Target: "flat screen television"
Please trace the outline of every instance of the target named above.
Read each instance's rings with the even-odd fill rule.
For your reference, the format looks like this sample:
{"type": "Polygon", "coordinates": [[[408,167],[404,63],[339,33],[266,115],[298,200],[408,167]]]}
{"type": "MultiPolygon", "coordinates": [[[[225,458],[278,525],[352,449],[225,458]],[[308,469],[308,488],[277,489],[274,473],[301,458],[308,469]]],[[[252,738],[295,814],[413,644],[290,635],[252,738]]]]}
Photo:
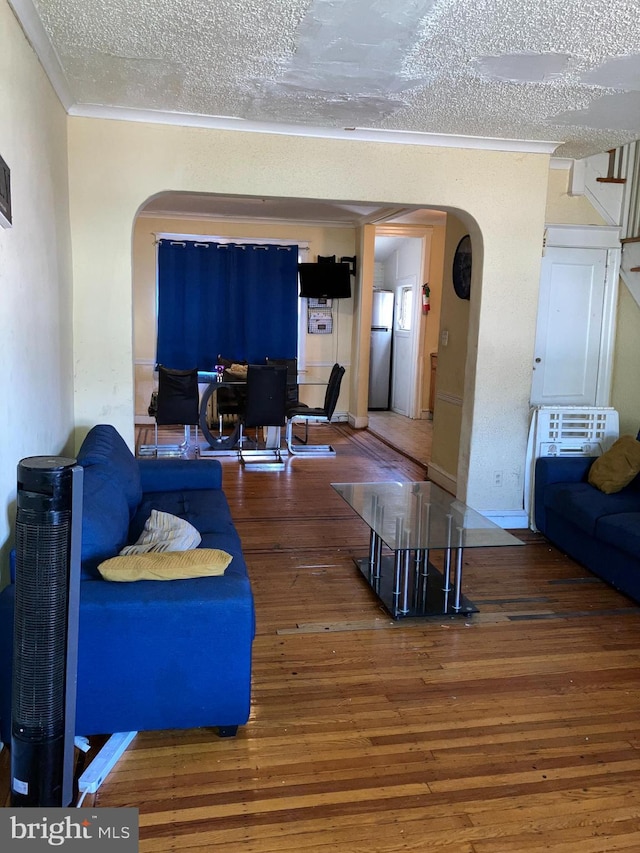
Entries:
{"type": "Polygon", "coordinates": [[[351,272],[349,263],[300,263],[298,267],[300,287],[300,297],[313,298],[328,298],[335,299],[351,297],[351,272]]]}

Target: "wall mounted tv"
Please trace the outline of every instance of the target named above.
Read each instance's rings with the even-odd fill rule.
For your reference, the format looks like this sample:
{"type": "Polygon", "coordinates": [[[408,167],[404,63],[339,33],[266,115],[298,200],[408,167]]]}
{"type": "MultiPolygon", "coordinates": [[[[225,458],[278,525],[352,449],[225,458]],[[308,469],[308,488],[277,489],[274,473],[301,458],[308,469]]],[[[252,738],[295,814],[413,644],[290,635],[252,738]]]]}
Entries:
{"type": "Polygon", "coordinates": [[[313,298],[328,298],[335,299],[351,297],[351,271],[349,263],[301,263],[298,265],[300,288],[300,297],[313,298]]]}

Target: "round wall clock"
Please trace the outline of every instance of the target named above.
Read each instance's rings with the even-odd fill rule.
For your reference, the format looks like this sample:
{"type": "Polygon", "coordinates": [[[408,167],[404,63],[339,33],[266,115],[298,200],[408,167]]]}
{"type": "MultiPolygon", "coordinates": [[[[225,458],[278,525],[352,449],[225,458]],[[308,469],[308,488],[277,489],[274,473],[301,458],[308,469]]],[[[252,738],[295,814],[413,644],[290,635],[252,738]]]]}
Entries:
{"type": "Polygon", "coordinates": [[[469,235],[465,235],[459,242],[454,255],[452,274],[454,290],[459,298],[463,299],[470,299],[470,293],[472,262],[472,257],[471,240],[469,235]]]}

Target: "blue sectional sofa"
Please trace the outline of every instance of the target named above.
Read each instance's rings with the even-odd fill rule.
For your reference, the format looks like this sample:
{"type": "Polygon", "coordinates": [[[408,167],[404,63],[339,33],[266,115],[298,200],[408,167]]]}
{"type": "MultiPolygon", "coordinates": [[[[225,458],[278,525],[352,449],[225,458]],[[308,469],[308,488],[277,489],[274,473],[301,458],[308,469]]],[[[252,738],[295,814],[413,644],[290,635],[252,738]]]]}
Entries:
{"type": "MultiPolygon", "coordinates": [[[[113,426],[98,425],[89,432],[76,457],[84,470],[77,713],[76,734],[85,735],[146,730],[217,727],[219,735],[230,736],[248,720],[250,709],[251,659],[255,625],[252,593],[241,546],[222,487],[222,468],[216,459],[188,460],[137,460],[113,426]],[[118,582],[103,580],[96,567],[138,538],[153,508],[188,520],[201,533],[200,547],[225,550],[233,558],[223,575],[182,580],[118,582]]],[[[14,584],[0,592],[0,732],[3,742],[10,741],[10,704],[14,584]]]]}
{"type": "Polygon", "coordinates": [[[536,460],[534,488],[535,512],[535,525],[553,544],[617,589],[640,603],[640,474],[620,491],[607,495],[588,482],[589,471],[596,457],[543,457],[536,460]]]}

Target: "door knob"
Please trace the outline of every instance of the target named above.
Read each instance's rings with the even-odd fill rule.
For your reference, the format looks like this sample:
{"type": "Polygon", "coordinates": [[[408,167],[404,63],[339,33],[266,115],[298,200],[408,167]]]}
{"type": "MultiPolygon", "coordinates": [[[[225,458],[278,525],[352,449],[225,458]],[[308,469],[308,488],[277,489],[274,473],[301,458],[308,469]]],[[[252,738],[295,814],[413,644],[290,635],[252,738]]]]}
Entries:
{"type": "Polygon", "coordinates": [[[540,359],[539,357],[535,359],[535,363],[540,363],[541,361],[541,357],[540,359]]]}

